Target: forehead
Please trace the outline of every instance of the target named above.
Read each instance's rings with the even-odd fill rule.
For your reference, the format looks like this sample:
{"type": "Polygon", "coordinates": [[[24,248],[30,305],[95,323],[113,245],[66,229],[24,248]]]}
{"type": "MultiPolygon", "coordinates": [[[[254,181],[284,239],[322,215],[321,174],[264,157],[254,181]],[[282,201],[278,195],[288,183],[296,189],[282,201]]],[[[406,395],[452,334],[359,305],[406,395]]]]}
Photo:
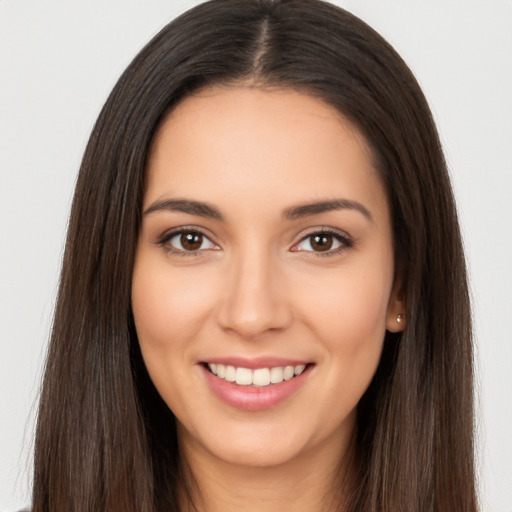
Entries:
{"type": "Polygon", "coordinates": [[[349,195],[374,203],[387,203],[379,176],[372,163],[371,153],[365,140],[356,127],[331,106],[309,95],[286,89],[265,89],[241,87],[215,87],[184,98],[166,118],[155,135],[147,165],[147,184],[144,205],[166,195],[194,195],[197,199],[221,203],[236,196],[248,201],[252,198],[260,204],[289,203],[349,195]]]}

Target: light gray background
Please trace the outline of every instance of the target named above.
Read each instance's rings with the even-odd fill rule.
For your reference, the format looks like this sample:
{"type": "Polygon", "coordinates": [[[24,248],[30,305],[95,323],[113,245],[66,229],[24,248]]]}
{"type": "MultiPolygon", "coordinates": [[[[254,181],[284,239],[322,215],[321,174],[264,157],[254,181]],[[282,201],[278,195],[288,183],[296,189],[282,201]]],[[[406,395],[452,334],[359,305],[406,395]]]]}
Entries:
{"type": "MultiPolygon", "coordinates": [[[[89,134],[101,106],[120,73],[146,41],[174,16],[199,2],[180,0],[60,0],[0,0],[0,510],[16,509],[29,503],[30,471],[34,413],[56,288],[70,199],[79,163],[89,134]]],[[[355,13],[381,32],[397,49],[415,72],[430,102],[441,133],[458,201],[472,282],[477,340],[479,468],[483,512],[512,512],[512,341],[508,324],[512,313],[512,58],[512,1],[504,0],[338,0],[338,4],[355,13]]]]}

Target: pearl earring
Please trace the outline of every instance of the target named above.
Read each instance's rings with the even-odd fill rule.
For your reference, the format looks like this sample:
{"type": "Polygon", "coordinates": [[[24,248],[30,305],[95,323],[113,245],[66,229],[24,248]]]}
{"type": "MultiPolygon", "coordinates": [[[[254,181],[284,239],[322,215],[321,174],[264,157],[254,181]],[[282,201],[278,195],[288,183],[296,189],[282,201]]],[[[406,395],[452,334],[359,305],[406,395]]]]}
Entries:
{"type": "Polygon", "coordinates": [[[402,323],[402,322],[405,318],[405,314],[398,314],[396,318],[396,322],[399,324],[402,323]]]}

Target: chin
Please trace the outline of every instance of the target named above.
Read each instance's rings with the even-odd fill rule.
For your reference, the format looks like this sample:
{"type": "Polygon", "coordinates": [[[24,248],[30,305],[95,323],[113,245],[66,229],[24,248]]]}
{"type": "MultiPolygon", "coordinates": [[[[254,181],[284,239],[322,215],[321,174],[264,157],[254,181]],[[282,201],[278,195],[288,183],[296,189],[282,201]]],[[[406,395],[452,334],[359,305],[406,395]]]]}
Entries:
{"type": "Polygon", "coordinates": [[[268,468],[283,465],[291,462],[299,456],[303,451],[303,446],[292,444],[284,444],[283,440],[279,439],[272,442],[264,442],[255,439],[253,442],[246,440],[241,440],[229,443],[223,446],[218,445],[213,447],[212,454],[227,464],[244,467],[261,468],[265,467],[268,468]]]}
{"type": "Polygon", "coordinates": [[[244,420],[231,422],[229,426],[210,422],[208,432],[193,431],[193,429],[186,429],[182,424],[178,431],[180,444],[190,444],[191,440],[196,447],[227,464],[248,467],[269,467],[282,465],[292,461],[309,449],[308,443],[310,436],[303,432],[296,432],[290,435],[290,428],[282,424],[248,421],[244,420]]]}

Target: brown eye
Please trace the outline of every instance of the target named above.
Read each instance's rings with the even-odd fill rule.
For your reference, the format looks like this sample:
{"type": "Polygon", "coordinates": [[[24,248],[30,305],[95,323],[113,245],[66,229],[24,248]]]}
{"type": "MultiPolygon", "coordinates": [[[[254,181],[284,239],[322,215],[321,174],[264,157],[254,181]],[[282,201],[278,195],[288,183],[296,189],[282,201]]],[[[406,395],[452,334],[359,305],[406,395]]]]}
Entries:
{"type": "Polygon", "coordinates": [[[310,237],[310,243],[313,250],[319,252],[327,251],[331,249],[333,245],[333,236],[329,234],[317,234],[310,237]]]}
{"type": "Polygon", "coordinates": [[[332,233],[329,231],[318,231],[318,232],[307,235],[297,244],[291,249],[294,252],[307,252],[319,254],[320,253],[325,253],[325,255],[333,255],[345,250],[353,247],[354,243],[348,236],[341,233],[332,233]]]}
{"type": "Polygon", "coordinates": [[[208,237],[197,231],[189,230],[185,231],[178,231],[166,236],[160,241],[161,245],[176,253],[191,253],[203,251],[203,250],[218,249],[218,246],[213,243],[208,237]]]}
{"type": "Polygon", "coordinates": [[[182,233],[180,237],[180,242],[183,249],[189,251],[193,251],[197,250],[201,247],[203,240],[203,235],[199,233],[182,233]]]}

